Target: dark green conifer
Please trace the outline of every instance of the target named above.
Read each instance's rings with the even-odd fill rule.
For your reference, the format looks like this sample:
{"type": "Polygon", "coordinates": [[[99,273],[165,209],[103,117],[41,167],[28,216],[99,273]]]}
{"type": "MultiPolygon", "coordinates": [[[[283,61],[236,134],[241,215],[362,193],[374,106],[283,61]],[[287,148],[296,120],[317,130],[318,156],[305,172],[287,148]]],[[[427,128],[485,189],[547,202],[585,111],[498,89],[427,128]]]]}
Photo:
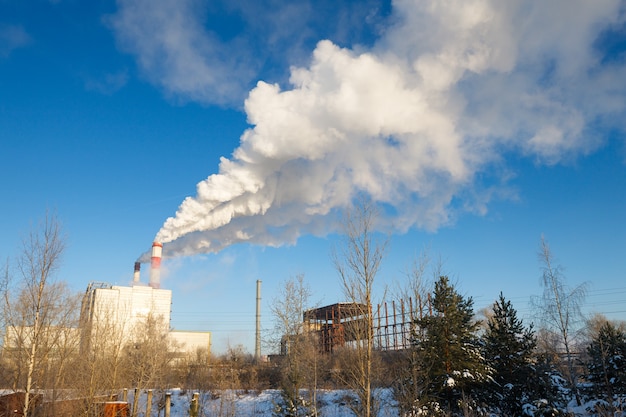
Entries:
{"type": "Polygon", "coordinates": [[[494,411],[498,411],[500,415],[509,416],[531,415],[538,416],[553,416],[561,414],[565,406],[564,396],[566,381],[547,357],[537,353],[537,339],[531,326],[526,328],[511,303],[501,294],[493,306],[493,315],[489,318],[487,328],[483,337],[485,358],[492,371],[492,379],[485,387],[480,398],[494,411]]]}
{"type": "Polygon", "coordinates": [[[463,407],[476,407],[472,400],[475,396],[476,392],[489,378],[489,370],[481,353],[480,341],[476,333],[481,322],[474,320],[473,299],[461,296],[449,282],[448,277],[442,276],[436,283],[432,301],[433,315],[415,321],[418,329],[415,333],[414,348],[419,357],[421,381],[415,381],[420,386],[424,387],[420,402],[431,411],[440,410],[447,412],[458,413],[463,407]]]}
{"type": "Polygon", "coordinates": [[[537,383],[535,369],[536,360],[535,353],[537,341],[531,327],[526,329],[522,321],[517,316],[517,312],[512,305],[501,293],[498,300],[493,304],[493,316],[489,317],[487,329],[484,335],[485,357],[493,371],[492,380],[485,392],[486,401],[492,406],[496,406],[506,415],[521,415],[523,405],[531,399],[537,383]]]}
{"type": "Polygon", "coordinates": [[[587,380],[592,384],[591,389],[596,398],[604,400],[610,405],[614,402],[617,396],[622,396],[626,394],[626,334],[611,323],[607,321],[602,326],[595,337],[587,348],[587,352],[589,356],[587,364],[588,373],[587,380]]]}

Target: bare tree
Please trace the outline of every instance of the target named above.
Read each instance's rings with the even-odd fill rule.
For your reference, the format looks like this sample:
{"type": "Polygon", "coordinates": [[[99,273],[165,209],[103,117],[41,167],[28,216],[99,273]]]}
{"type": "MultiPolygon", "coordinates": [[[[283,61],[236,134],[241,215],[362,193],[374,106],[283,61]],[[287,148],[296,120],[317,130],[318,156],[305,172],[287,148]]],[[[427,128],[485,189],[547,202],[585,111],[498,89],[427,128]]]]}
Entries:
{"type": "Polygon", "coordinates": [[[60,329],[72,327],[74,317],[71,310],[72,305],[67,298],[66,286],[55,281],[54,276],[60,265],[61,257],[65,248],[65,240],[59,223],[55,216],[48,214],[37,229],[33,229],[23,241],[22,249],[16,263],[16,273],[11,273],[8,269],[5,278],[4,308],[7,336],[13,352],[20,357],[16,363],[15,386],[24,390],[24,401],[22,413],[25,417],[31,414],[31,401],[34,390],[44,384],[44,371],[48,368],[51,353],[59,347],[63,333],[60,329]]]}
{"type": "Polygon", "coordinates": [[[284,282],[279,295],[272,301],[271,310],[275,320],[274,340],[280,344],[281,358],[281,390],[283,402],[279,406],[280,410],[276,413],[297,417],[302,416],[317,415],[315,410],[316,402],[317,374],[317,359],[318,353],[314,338],[314,334],[304,327],[303,314],[308,305],[311,294],[310,287],[305,283],[303,275],[299,275],[284,282]],[[301,395],[301,388],[308,388],[309,397],[305,400],[301,395]]]}
{"type": "Polygon", "coordinates": [[[427,285],[427,278],[429,267],[431,264],[431,259],[428,250],[423,250],[413,261],[411,265],[404,274],[405,278],[403,281],[398,283],[393,295],[397,299],[401,299],[407,301],[410,299],[413,305],[418,306],[421,300],[425,299],[430,291],[427,285]]]}
{"type": "Polygon", "coordinates": [[[124,385],[123,376],[124,345],[131,334],[128,324],[129,320],[120,318],[117,313],[129,311],[128,308],[121,307],[116,303],[114,308],[112,303],[95,303],[90,296],[91,292],[89,288],[83,299],[80,328],[81,334],[80,354],[75,365],[76,374],[75,385],[79,397],[87,399],[81,411],[83,415],[93,415],[98,406],[96,400],[100,398],[111,398],[124,385]]]}
{"type": "Polygon", "coordinates": [[[584,334],[585,340],[583,344],[588,345],[593,339],[597,337],[601,329],[607,322],[614,326],[618,331],[626,332],[626,321],[620,320],[610,320],[604,315],[600,313],[594,313],[587,319],[585,323],[584,334]]]}
{"type": "Polygon", "coordinates": [[[132,330],[131,339],[126,342],[123,363],[130,383],[139,389],[154,388],[162,388],[165,380],[167,369],[171,361],[170,352],[174,351],[173,342],[169,336],[169,324],[164,321],[162,317],[149,312],[132,330]]]}
{"type": "Polygon", "coordinates": [[[440,257],[433,260],[430,255],[427,247],[414,259],[411,265],[404,274],[406,279],[398,283],[393,295],[396,299],[400,299],[405,301],[410,300],[410,305],[413,307],[412,316],[420,319],[422,315],[429,314],[432,309],[429,299],[435,282],[442,276],[450,276],[444,267],[444,260],[440,257]]]}
{"type": "Polygon", "coordinates": [[[351,326],[345,330],[350,333],[347,338],[354,340],[355,360],[351,368],[348,383],[358,396],[358,403],[353,406],[353,410],[358,416],[369,417],[377,414],[377,408],[373,401],[372,390],[374,351],[374,335],[372,311],[374,281],[380,267],[386,251],[388,240],[378,238],[375,232],[376,220],[379,215],[373,202],[361,199],[359,204],[352,210],[347,210],[344,221],[344,241],[340,252],[333,252],[333,259],[335,267],[339,274],[344,294],[356,310],[358,319],[351,321],[351,326]]]}
{"type": "Polygon", "coordinates": [[[201,392],[207,392],[210,388],[209,365],[216,360],[210,356],[208,348],[204,347],[197,347],[194,351],[188,352],[177,358],[176,363],[176,377],[179,385],[186,389],[192,389],[201,392]]]}
{"type": "Polygon", "coordinates": [[[219,401],[212,401],[211,404],[207,404],[205,409],[206,415],[214,415],[220,417],[234,417],[237,411],[236,406],[236,391],[246,384],[246,379],[248,379],[246,372],[253,368],[255,363],[255,357],[245,350],[243,345],[229,346],[225,354],[221,355],[215,359],[214,364],[211,368],[210,377],[212,391],[212,395],[219,395],[219,401]]]}
{"type": "Polygon", "coordinates": [[[576,337],[583,323],[583,317],[581,309],[586,295],[586,284],[584,283],[572,289],[567,286],[562,266],[555,262],[554,256],[544,237],[542,235],[540,249],[538,255],[542,268],[541,282],[544,288],[543,296],[533,300],[541,315],[540,319],[545,330],[558,338],[558,344],[557,349],[564,353],[566,365],[566,376],[579,406],[581,401],[577,386],[577,374],[573,349],[576,344],[576,337]]]}
{"type": "MultiPolygon", "coordinates": [[[[148,389],[164,389],[168,384],[168,378],[173,375],[171,367],[173,357],[170,353],[177,350],[176,343],[169,337],[169,323],[160,315],[150,312],[139,318],[131,332],[130,338],[125,339],[121,362],[126,382],[135,388],[135,392],[138,394],[148,389]]],[[[140,408],[139,394],[133,397],[132,416],[137,417],[140,408]]]]}
{"type": "MultiPolygon", "coordinates": [[[[416,349],[405,349],[399,352],[395,352],[392,369],[394,380],[391,385],[393,387],[394,395],[400,409],[404,411],[409,416],[427,386],[427,382],[419,383],[420,377],[427,374],[428,366],[416,349]]],[[[409,300],[412,307],[411,316],[417,319],[421,318],[424,312],[428,313],[428,301],[432,285],[429,277],[432,276],[433,280],[444,275],[441,258],[434,266],[427,247],[419,255],[415,257],[411,266],[405,273],[405,280],[398,284],[395,297],[405,301],[409,300]]],[[[417,339],[423,338],[423,331],[417,326],[415,321],[410,324],[410,335],[413,342],[417,339]]]]}
{"type": "Polygon", "coordinates": [[[49,328],[45,349],[40,349],[45,357],[45,368],[42,388],[47,389],[50,400],[49,414],[54,415],[58,399],[67,399],[66,389],[73,388],[76,376],[74,365],[79,352],[80,340],[80,334],[78,330],[78,316],[79,294],[71,292],[64,282],[55,285],[57,294],[55,306],[56,313],[55,326],[49,328]]]}

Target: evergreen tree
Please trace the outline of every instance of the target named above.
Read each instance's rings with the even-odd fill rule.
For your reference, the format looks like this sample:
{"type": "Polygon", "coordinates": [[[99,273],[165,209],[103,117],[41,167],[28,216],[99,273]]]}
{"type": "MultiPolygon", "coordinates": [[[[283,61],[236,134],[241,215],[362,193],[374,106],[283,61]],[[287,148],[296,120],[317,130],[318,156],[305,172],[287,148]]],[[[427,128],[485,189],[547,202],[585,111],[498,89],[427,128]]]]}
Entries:
{"type": "Polygon", "coordinates": [[[525,415],[537,417],[553,417],[563,415],[569,415],[567,411],[567,406],[571,393],[568,387],[568,382],[559,369],[558,364],[554,363],[551,356],[540,353],[537,356],[536,364],[533,367],[533,372],[530,376],[529,397],[522,406],[525,415]]]}
{"type": "Polygon", "coordinates": [[[608,321],[603,324],[598,333],[587,348],[587,352],[589,356],[587,364],[588,373],[587,377],[588,381],[592,383],[591,391],[598,398],[607,401],[608,404],[612,404],[616,397],[626,395],[626,334],[608,321]]]}
{"type": "Polygon", "coordinates": [[[474,320],[472,299],[461,296],[449,282],[447,277],[443,276],[436,282],[433,297],[433,315],[416,320],[417,330],[414,335],[414,348],[419,358],[416,362],[422,369],[418,380],[410,383],[424,388],[418,401],[432,411],[439,410],[445,413],[457,413],[469,405],[476,392],[489,377],[490,372],[481,353],[480,340],[476,334],[481,322],[474,320]]]}
{"type": "Polygon", "coordinates": [[[493,371],[492,380],[485,392],[485,399],[490,405],[498,407],[505,415],[520,415],[524,404],[528,403],[534,396],[537,390],[536,360],[535,351],[537,341],[531,327],[526,329],[521,320],[517,318],[517,312],[501,293],[498,300],[493,304],[493,316],[489,318],[487,330],[483,338],[485,346],[485,358],[493,371]]]}

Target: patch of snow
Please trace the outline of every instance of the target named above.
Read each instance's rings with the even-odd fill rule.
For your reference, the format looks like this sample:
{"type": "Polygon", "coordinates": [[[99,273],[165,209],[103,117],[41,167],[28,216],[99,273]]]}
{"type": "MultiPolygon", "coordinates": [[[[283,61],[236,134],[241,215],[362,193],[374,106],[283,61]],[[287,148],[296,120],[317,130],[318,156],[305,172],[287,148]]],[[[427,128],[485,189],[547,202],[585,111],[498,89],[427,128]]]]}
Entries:
{"type": "Polygon", "coordinates": [[[463,373],[463,377],[465,378],[469,378],[474,379],[473,373],[472,375],[468,370],[464,370],[463,373]]]}
{"type": "MultiPolygon", "coordinates": [[[[239,391],[225,390],[223,391],[207,391],[200,394],[200,415],[211,416],[240,416],[273,417],[274,408],[281,400],[280,390],[248,391],[239,391]]],[[[353,417],[354,413],[350,410],[350,403],[357,400],[355,395],[349,390],[319,390],[316,395],[319,415],[327,417],[353,417]]],[[[194,391],[177,389],[168,390],[171,394],[170,417],[188,417],[190,404],[194,391]]],[[[393,397],[393,391],[389,388],[374,390],[374,395],[380,404],[380,417],[399,417],[397,405],[393,397]]],[[[151,409],[151,416],[164,416],[162,401],[159,407],[159,401],[165,396],[164,392],[155,393],[151,409]]],[[[142,395],[139,401],[137,417],[145,417],[146,403],[146,396],[142,395]]],[[[129,403],[132,408],[132,393],[129,393],[129,403]]]]}

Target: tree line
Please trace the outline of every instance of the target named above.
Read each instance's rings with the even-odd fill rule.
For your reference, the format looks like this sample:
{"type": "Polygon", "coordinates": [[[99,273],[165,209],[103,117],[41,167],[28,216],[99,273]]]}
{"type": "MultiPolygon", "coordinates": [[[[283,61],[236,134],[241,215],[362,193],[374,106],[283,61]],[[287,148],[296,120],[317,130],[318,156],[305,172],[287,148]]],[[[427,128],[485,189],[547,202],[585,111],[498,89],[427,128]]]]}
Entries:
{"type": "MultiPolygon", "coordinates": [[[[0,390],[20,395],[0,397],[0,416],[17,414],[25,416],[98,416],[103,401],[118,399],[125,389],[144,394],[150,390],[156,395],[155,404],[162,404],[167,388],[176,387],[192,390],[223,392],[216,414],[222,416],[234,415],[234,397],[226,392],[241,389],[248,390],[268,388],[277,380],[278,370],[257,364],[242,346],[232,346],[223,355],[211,356],[204,347],[191,352],[182,350],[169,336],[169,324],[150,312],[131,327],[107,308],[96,312],[98,320],[90,321],[83,317],[89,298],[71,291],[65,281],[58,278],[66,239],[57,216],[47,215],[23,240],[18,256],[3,265],[0,283],[0,390]]],[[[133,416],[146,407],[140,403],[142,397],[138,395],[131,399],[133,416]]]]}
{"type": "Polygon", "coordinates": [[[626,401],[626,322],[610,322],[599,314],[585,321],[581,311],[585,295],[585,284],[572,288],[568,287],[562,268],[555,260],[547,241],[542,237],[538,254],[544,293],[532,300],[538,319],[538,327],[523,323],[510,301],[501,293],[482,320],[477,319],[472,298],[461,295],[439,265],[434,268],[432,285],[426,284],[427,256],[419,257],[399,291],[401,298],[430,299],[432,314],[421,316],[412,323],[410,348],[396,351],[381,351],[373,348],[372,300],[374,280],[384,257],[387,241],[375,233],[376,209],[370,202],[363,201],[344,218],[344,241],[333,257],[347,301],[364,307],[358,315],[367,319],[358,321],[356,341],[352,346],[336,350],[332,357],[321,355],[316,347],[317,340],[301,326],[302,312],[307,306],[310,289],[301,275],[286,281],[283,292],[275,302],[273,312],[277,320],[276,334],[289,335],[289,350],[285,351],[281,364],[283,370],[280,383],[283,400],[277,407],[276,416],[318,416],[314,393],[328,377],[353,391],[355,397],[347,403],[357,417],[378,416],[381,408],[377,389],[391,386],[400,416],[547,416],[568,415],[571,405],[588,405],[588,414],[605,416],[622,415],[626,401]]]}
{"type": "Polygon", "coordinates": [[[351,327],[354,343],[326,354],[320,350],[314,333],[303,321],[303,311],[310,307],[311,290],[302,275],[287,279],[271,305],[276,327],[266,342],[278,351],[269,362],[259,362],[241,346],[233,346],[217,357],[200,351],[176,357],[165,327],[150,314],[136,328],[120,330],[104,319],[95,330],[80,323],[81,296],[70,292],[64,281],[56,279],[65,240],[56,217],[49,217],[24,240],[22,250],[14,264],[5,266],[1,285],[3,344],[0,359],[0,387],[25,394],[20,415],[29,416],[42,415],[41,403],[45,400],[52,404],[46,415],[63,415],[54,411],[55,400],[81,398],[69,415],[93,416],[95,404],[103,398],[112,398],[124,388],[161,391],[173,386],[209,393],[220,401],[213,415],[234,416],[235,391],[274,388],[282,392],[274,413],[278,416],[319,416],[316,393],[321,389],[347,389],[353,394],[345,400],[356,416],[374,417],[381,411],[379,388],[392,389],[400,416],[437,415],[470,415],[533,416],[566,414],[568,404],[592,404],[597,415],[608,415],[622,410],[626,393],[626,325],[597,315],[582,324],[581,306],[584,300],[584,286],[568,289],[561,267],[555,262],[547,242],[542,239],[539,252],[544,293],[532,302],[541,315],[536,327],[522,322],[510,301],[502,293],[482,320],[477,319],[472,298],[460,294],[439,265],[432,272],[432,283],[428,283],[425,257],[418,259],[398,295],[432,300],[432,313],[412,322],[410,348],[396,351],[379,351],[374,344],[371,308],[374,301],[374,281],[385,255],[387,240],[375,231],[376,209],[365,202],[346,215],[344,240],[332,256],[346,300],[364,309],[356,314],[362,318],[351,327]],[[80,335],[89,330],[88,340],[80,335]]]}

